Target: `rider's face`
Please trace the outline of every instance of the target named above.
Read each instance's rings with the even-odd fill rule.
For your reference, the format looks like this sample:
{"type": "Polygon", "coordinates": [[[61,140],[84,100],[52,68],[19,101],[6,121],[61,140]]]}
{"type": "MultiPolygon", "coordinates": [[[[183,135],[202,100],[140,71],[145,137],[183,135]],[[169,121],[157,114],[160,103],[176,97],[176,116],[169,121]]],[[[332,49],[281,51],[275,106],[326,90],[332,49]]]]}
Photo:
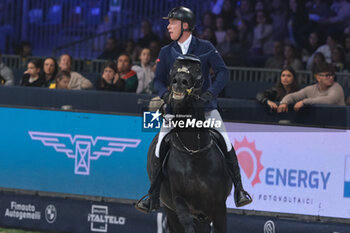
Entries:
{"type": "Polygon", "coordinates": [[[167,27],[170,37],[173,40],[177,40],[181,33],[181,21],[177,19],[169,19],[169,23],[167,27]]]}

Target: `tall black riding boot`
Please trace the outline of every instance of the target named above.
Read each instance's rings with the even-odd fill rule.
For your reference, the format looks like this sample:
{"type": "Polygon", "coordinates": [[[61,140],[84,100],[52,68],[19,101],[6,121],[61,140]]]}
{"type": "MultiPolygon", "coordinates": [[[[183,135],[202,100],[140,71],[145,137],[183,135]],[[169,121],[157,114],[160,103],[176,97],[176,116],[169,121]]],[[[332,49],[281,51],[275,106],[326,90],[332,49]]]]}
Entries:
{"type": "Polygon", "coordinates": [[[147,195],[143,196],[135,205],[135,208],[140,211],[145,213],[149,213],[156,210],[160,208],[160,203],[159,199],[161,183],[163,177],[162,168],[162,162],[160,158],[154,157],[154,161],[153,168],[151,176],[151,185],[147,195]]]}
{"type": "Polygon", "coordinates": [[[251,196],[243,189],[240,172],[240,169],[235,151],[233,147],[232,148],[229,152],[225,152],[225,157],[228,170],[233,182],[235,190],[234,191],[234,198],[236,207],[241,207],[245,205],[249,204],[253,201],[252,200],[251,196]]]}

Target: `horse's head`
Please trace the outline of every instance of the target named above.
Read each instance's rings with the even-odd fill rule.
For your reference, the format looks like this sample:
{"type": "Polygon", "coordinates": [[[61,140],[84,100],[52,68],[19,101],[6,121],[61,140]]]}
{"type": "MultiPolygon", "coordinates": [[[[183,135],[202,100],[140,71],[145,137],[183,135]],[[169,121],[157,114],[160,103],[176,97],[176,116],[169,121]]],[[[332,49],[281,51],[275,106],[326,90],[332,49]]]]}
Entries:
{"type": "Polygon", "coordinates": [[[202,85],[202,80],[201,63],[197,56],[191,55],[184,55],[176,59],[170,72],[170,82],[171,98],[170,102],[172,106],[180,106],[184,107],[193,105],[193,103],[200,94],[201,89],[202,85]]]}

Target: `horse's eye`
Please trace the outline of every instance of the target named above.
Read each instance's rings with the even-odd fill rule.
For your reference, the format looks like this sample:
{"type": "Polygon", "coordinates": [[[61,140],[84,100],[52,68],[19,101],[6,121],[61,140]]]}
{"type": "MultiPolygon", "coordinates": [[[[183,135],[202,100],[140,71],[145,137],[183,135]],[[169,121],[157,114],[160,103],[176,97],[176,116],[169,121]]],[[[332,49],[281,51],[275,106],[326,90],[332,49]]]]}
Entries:
{"type": "Polygon", "coordinates": [[[188,81],[184,79],[183,78],[182,83],[183,85],[187,86],[188,85],[188,81]]]}

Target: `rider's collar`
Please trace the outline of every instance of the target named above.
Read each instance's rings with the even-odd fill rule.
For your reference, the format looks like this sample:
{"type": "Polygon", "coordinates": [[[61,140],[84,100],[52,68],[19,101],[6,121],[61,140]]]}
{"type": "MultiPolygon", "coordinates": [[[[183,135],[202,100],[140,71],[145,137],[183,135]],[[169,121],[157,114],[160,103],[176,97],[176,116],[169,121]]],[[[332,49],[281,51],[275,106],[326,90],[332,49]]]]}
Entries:
{"type": "Polygon", "coordinates": [[[182,43],[178,41],[177,42],[181,49],[182,53],[183,54],[187,54],[192,38],[192,34],[190,34],[190,36],[182,43]]]}

